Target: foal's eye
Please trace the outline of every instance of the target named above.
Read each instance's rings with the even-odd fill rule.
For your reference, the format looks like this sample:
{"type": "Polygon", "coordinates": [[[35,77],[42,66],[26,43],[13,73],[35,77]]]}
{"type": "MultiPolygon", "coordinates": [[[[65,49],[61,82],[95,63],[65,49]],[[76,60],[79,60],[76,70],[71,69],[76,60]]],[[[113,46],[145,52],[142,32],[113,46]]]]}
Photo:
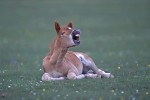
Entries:
{"type": "Polygon", "coordinates": [[[62,32],[61,35],[64,35],[65,33],[66,32],[62,32]]]}

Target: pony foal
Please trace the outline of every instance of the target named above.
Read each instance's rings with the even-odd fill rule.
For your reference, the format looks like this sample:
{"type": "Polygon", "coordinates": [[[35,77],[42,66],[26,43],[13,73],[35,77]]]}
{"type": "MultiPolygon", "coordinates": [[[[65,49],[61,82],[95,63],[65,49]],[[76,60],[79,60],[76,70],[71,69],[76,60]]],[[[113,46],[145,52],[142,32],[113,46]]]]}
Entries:
{"type": "Polygon", "coordinates": [[[69,48],[75,46],[79,45],[80,43],[79,36],[80,38],[80,30],[78,29],[74,29],[72,23],[73,22],[69,22],[67,26],[63,27],[60,27],[59,23],[56,21],[55,22],[55,27],[56,33],[57,33],[55,38],[50,47],[50,50],[43,60],[43,67],[44,73],[42,77],[42,80],[45,81],[55,80],[74,79],[81,79],[87,77],[95,78],[98,77],[102,77],[111,78],[115,77],[110,73],[107,73],[97,67],[91,58],[86,54],[85,53],[68,51],[69,48]]]}

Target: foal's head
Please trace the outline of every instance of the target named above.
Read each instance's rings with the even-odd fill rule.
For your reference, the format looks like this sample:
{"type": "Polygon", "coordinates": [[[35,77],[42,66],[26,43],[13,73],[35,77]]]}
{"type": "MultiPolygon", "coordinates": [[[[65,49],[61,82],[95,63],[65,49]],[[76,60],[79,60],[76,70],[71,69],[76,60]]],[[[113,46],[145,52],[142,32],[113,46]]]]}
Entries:
{"type": "Polygon", "coordinates": [[[57,33],[57,38],[59,42],[60,40],[61,46],[69,48],[70,47],[79,45],[80,43],[79,36],[80,38],[80,30],[78,29],[74,29],[72,23],[73,22],[69,22],[67,26],[63,27],[60,27],[59,23],[56,21],[55,22],[55,29],[57,33]]]}

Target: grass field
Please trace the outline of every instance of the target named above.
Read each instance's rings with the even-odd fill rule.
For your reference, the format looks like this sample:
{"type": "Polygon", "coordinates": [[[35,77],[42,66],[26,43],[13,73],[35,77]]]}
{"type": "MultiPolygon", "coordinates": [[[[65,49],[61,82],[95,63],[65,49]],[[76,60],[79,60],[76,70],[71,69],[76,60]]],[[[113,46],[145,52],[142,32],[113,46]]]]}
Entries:
{"type": "Polygon", "coordinates": [[[150,10],[150,1],[146,0],[75,0],[73,1],[69,0],[0,0],[0,100],[71,100],[148,100],[150,97],[150,10]],[[71,80],[47,82],[41,81],[42,72],[41,67],[43,57],[47,54],[49,42],[51,41],[55,34],[54,25],[53,27],[54,20],[58,20],[62,25],[67,24],[71,19],[75,28],[80,28],[81,32],[81,44],[77,47],[70,49],[74,51],[80,51],[88,53],[94,60],[97,65],[104,70],[111,72],[115,75],[115,79],[93,79],[71,80]]]}

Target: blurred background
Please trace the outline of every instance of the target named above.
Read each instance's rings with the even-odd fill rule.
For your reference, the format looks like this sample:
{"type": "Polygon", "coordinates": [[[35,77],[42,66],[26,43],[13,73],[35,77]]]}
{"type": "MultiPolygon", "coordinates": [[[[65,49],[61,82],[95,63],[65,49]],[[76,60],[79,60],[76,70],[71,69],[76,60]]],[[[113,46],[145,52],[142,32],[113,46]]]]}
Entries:
{"type": "Polygon", "coordinates": [[[16,82],[19,75],[29,80],[35,79],[40,80],[42,73],[41,65],[43,57],[48,53],[48,46],[50,42],[55,37],[54,23],[55,19],[59,21],[61,25],[65,25],[72,20],[74,28],[79,28],[81,31],[81,43],[78,47],[72,48],[69,50],[77,51],[81,51],[86,53],[90,55],[94,60],[98,66],[107,71],[111,72],[116,76],[117,76],[116,80],[120,80],[123,76],[130,77],[130,75],[144,77],[140,75],[149,75],[147,71],[148,71],[146,66],[150,66],[150,52],[149,54],[150,48],[150,0],[73,0],[10,0],[0,0],[0,77],[6,85],[1,85],[1,91],[7,91],[7,86],[9,78],[15,79],[16,82]]]}
{"type": "MultiPolygon", "coordinates": [[[[61,0],[43,0],[45,1],[37,0],[12,0],[14,1],[8,0],[1,0],[0,3],[0,47],[1,52],[0,56],[1,58],[0,62],[8,64],[8,62],[15,59],[18,60],[19,58],[18,56],[22,57],[31,56],[35,57],[36,56],[39,58],[44,56],[48,50],[48,45],[50,41],[51,41],[55,34],[54,25],[53,25],[55,20],[59,21],[61,25],[66,25],[70,21],[72,21],[75,28],[80,28],[82,33],[81,38],[81,46],[72,49],[90,53],[91,52],[94,58],[95,56],[100,57],[109,55],[119,55],[117,54],[123,55],[123,53],[130,53],[133,51],[134,54],[138,47],[138,52],[145,52],[141,50],[146,50],[149,44],[147,43],[149,40],[150,24],[149,1],[147,0],[143,1],[139,0],[134,1],[126,0],[128,1],[121,0],[117,0],[113,1],[109,0],[96,0],[92,1],[82,0],[71,1],[67,0],[59,1],[61,0]],[[139,41],[135,41],[138,39],[139,41]]],[[[28,58],[25,59],[28,60],[28,58]]]]}

